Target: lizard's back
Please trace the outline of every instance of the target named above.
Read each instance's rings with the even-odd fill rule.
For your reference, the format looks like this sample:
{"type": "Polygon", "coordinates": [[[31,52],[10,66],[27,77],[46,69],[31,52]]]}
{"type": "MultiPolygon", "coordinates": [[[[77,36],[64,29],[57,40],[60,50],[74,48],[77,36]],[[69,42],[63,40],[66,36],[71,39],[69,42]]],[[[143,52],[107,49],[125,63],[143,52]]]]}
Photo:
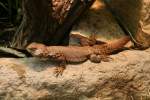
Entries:
{"type": "Polygon", "coordinates": [[[65,46],[67,47],[63,46],[51,46],[46,49],[49,51],[49,54],[63,54],[64,57],[65,55],[65,60],[69,62],[81,62],[87,60],[89,55],[92,53],[92,49],[91,51],[92,48],[88,46],[83,47],[75,46],[65,46]]]}

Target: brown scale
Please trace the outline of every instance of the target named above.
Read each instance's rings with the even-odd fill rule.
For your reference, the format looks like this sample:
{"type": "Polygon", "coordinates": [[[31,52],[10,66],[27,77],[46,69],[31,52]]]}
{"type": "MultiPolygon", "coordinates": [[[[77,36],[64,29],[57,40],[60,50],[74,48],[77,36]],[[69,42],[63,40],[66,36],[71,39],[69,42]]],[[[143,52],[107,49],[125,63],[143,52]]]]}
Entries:
{"type": "Polygon", "coordinates": [[[56,76],[60,75],[58,74],[62,75],[62,73],[66,66],[65,66],[67,62],[82,62],[88,59],[89,59],[93,62],[100,62],[101,60],[105,61],[109,61],[108,57],[107,55],[111,54],[113,51],[121,49],[130,39],[128,36],[126,36],[110,43],[100,44],[96,44],[92,46],[46,46],[42,44],[37,43],[33,43],[28,46],[27,49],[33,56],[41,57],[46,58],[48,58],[53,60],[60,61],[60,66],[56,68],[56,76]]]}
{"type": "Polygon", "coordinates": [[[75,57],[68,57],[66,58],[67,62],[83,62],[88,59],[86,58],[88,57],[79,57],[73,56],[75,57]]]}
{"type": "Polygon", "coordinates": [[[113,41],[110,43],[100,45],[96,45],[92,47],[94,48],[96,53],[98,54],[102,54],[107,55],[112,53],[117,50],[122,49],[127,42],[129,42],[130,38],[127,36],[124,37],[119,39],[115,41],[113,41]]]}
{"type": "Polygon", "coordinates": [[[84,47],[86,49],[83,49],[83,47],[74,46],[66,46],[68,47],[62,46],[49,46],[51,47],[47,47],[47,49],[49,52],[48,57],[53,59],[56,58],[58,60],[62,60],[58,58],[62,58],[57,55],[63,54],[64,55],[67,62],[81,62],[86,60],[87,59],[89,58],[87,56],[91,54],[92,53],[88,51],[89,47],[84,47]]]}

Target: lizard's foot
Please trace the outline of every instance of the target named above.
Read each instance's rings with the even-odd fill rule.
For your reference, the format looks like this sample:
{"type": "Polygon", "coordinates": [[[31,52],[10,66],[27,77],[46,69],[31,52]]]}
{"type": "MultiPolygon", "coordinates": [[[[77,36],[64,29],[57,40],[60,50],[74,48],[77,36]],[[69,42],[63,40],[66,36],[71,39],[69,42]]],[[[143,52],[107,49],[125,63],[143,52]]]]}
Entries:
{"type": "Polygon", "coordinates": [[[54,72],[55,76],[58,77],[58,76],[62,76],[63,73],[65,69],[64,67],[56,67],[55,71],[54,72]]]}

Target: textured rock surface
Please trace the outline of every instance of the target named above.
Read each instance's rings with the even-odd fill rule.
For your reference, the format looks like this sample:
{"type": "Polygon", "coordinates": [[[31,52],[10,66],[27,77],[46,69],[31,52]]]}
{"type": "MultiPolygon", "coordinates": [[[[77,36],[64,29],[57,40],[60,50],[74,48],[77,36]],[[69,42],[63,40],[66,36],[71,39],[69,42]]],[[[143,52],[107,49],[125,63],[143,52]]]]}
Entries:
{"type": "Polygon", "coordinates": [[[133,35],[133,37],[135,37],[137,41],[143,44],[143,47],[150,47],[150,0],[105,0],[110,2],[109,3],[109,4],[112,9],[115,13],[114,15],[119,16],[121,20],[121,21],[124,25],[127,29],[128,28],[133,35]]]}
{"type": "Polygon", "coordinates": [[[98,64],[92,63],[89,60],[84,63],[80,64],[69,64],[64,72],[63,76],[56,78],[53,73],[54,68],[58,64],[47,61],[42,61],[38,59],[34,58],[17,59],[9,58],[1,58],[0,61],[0,100],[139,100],[149,100],[150,98],[149,89],[150,91],[150,49],[148,49],[143,51],[131,50],[124,51],[118,54],[110,56],[113,58],[110,62],[102,62],[98,64]]]}
{"type": "Polygon", "coordinates": [[[72,32],[70,33],[77,34],[81,34],[87,36],[88,36],[92,33],[95,33],[98,39],[99,38],[101,40],[105,41],[109,41],[109,40],[118,38],[124,35],[124,33],[112,15],[108,10],[105,5],[102,1],[103,0],[95,0],[95,2],[92,6],[90,10],[87,11],[87,13],[85,13],[79,22],[74,26],[72,32]]]}
{"type": "Polygon", "coordinates": [[[124,33],[120,27],[115,19],[115,16],[117,16],[122,24],[123,24],[124,28],[129,30],[135,39],[136,40],[141,44],[143,44],[143,47],[150,47],[150,0],[106,0],[104,1],[108,1],[109,6],[106,6],[102,1],[104,0],[95,0],[95,3],[93,4],[91,8],[83,17],[74,27],[71,33],[73,33],[87,35],[89,36],[89,34],[94,33],[95,33],[100,40],[107,41],[108,41],[111,39],[115,39],[123,35],[124,35],[124,33]],[[112,10],[113,12],[113,16],[112,14],[108,9],[108,8],[112,10]]]}

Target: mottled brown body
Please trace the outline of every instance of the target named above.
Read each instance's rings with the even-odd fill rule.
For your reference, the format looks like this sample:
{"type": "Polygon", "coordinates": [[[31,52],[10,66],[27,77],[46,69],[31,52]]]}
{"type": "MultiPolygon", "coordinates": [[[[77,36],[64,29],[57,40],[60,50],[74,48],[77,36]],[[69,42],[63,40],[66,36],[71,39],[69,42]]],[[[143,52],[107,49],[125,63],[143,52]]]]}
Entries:
{"type": "Polygon", "coordinates": [[[52,52],[48,54],[49,58],[55,59],[59,60],[66,60],[68,62],[81,62],[87,60],[89,56],[93,53],[92,50],[92,48],[88,46],[86,46],[83,48],[84,47],[74,46],[70,46],[66,47],[62,46],[59,46],[59,48],[56,46],[51,46],[53,47],[49,46],[51,47],[47,47],[47,50],[50,52],[52,52]],[[63,57],[64,55],[64,59],[58,57],[57,59],[57,57],[55,58],[55,55],[59,54],[57,55],[62,54],[63,57]],[[54,55],[54,58],[53,57],[54,55]]]}
{"type": "Polygon", "coordinates": [[[60,61],[73,62],[81,62],[87,60],[90,55],[93,54],[92,50],[93,48],[89,46],[79,47],[81,46],[46,46],[42,44],[33,43],[31,44],[27,47],[27,49],[33,56],[47,58],[54,60],[60,61]]]}
{"type": "Polygon", "coordinates": [[[123,48],[125,44],[127,44],[130,40],[131,39],[127,36],[124,37],[119,39],[111,42],[109,43],[104,44],[100,45],[94,45],[93,47],[96,53],[98,54],[109,55],[116,51],[117,51],[123,48]]]}
{"type": "Polygon", "coordinates": [[[108,55],[112,53],[117,50],[122,49],[126,43],[130,40],[130,38],[126,36],[110,43],[102,44],[100,45],[96,44],[92,46],[46,46],[42,44],[37,43],[33,43],[28,46],[27,49],[32,55],[38,57],[47,58],[58,61],[62,62],[63,67],[65,67],[65,63],[68,62],[82,62],[88,60],[86,59],[90,59],[93,62],[101,62],[99,61],[104,60],[104,62],[106,57],[107,59],[107,55],[108,55]]]}

